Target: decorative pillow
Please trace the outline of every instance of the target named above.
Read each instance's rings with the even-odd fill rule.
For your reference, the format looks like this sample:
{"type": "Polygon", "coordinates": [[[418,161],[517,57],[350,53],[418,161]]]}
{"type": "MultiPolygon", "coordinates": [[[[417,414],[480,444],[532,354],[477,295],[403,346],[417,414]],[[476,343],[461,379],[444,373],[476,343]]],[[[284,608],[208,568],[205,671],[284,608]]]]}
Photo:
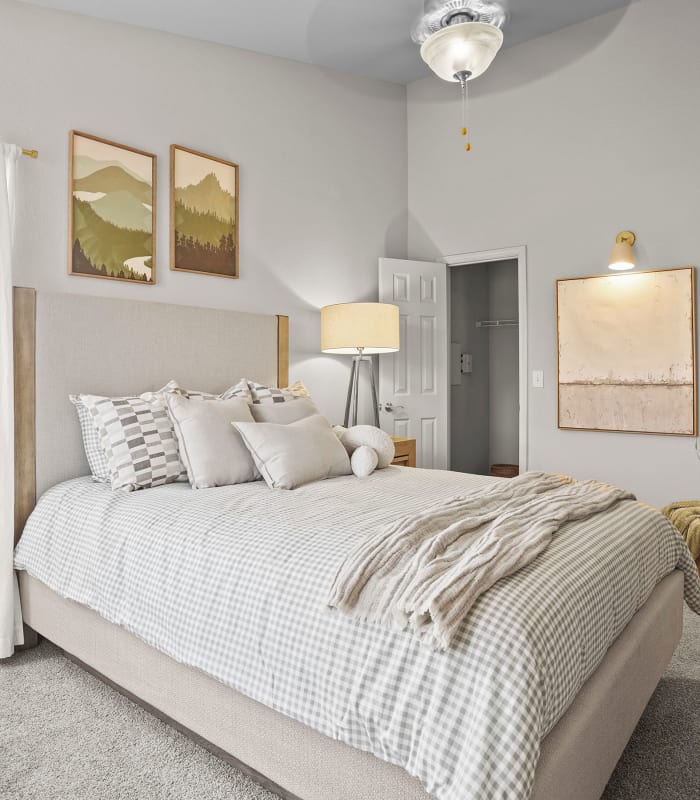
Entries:
{"type": "Polygon", "coordinates": [[[83,403],[80,395],[72,395],[68,397],[75,407],[81,430],[85,454],[94,480],[100,482],[109,482],[109,464],[100,443],[100,437],[90,412],[83,403]]]}
{"type": "Polygon", "coordinates": [[[247,400],[243,397],[234,397],[226,399],[187,398],[171,394],[167,399],[168,409],[173,422],[179,446],[179,453],[193,488],[198,489],[242,483],[257,480],[260,476],[247,449],[232,422],[254,422],[247,400]]]}
{"type": "Polygon", "coordinates": [[[301,380],[297,380],[286,388],[286,391],[293,395],[295,397],[311,397],[310,393],[301,380]]]}
{"type": "Polygon", "coordinates": [[[351,457],[351,467],[354,475],[361,478],[368,477],[376,469],[378,462],[378,456],[376,451],[372,448],[368,446],[362,445],[354,450],[351,457]]]}
{"type": "Polygon", "coordinates": [[[260,472],[270,488],[291,489],[318,480],[350,474],[351,470],[348,454],[325,418],[318,414],[286,425],[270,423],[233,423],[240,433],[260,472]]]}
{"type": "Polygon", "coordinates": [[[265,423],[288,424],[320,413],[313,401],[310,397],[299,396],[288,402],[264,404],[253,404],[251,408],[252,416],[256,422],[265,423]]]}
{"type": "Polygon", "coordinates": [[[82,402],[93,417],[108,464],[112,488],[130,491],[169,483],[186,478],[186,472],[180,459],[176,437],[163,394],[159,393],[149,393],[141,397],[113,398],[82,394],[82,402]]]}
{"type": "Polygon", "coordinates": [[[355,449],[364,445],[370,447],[376,451],[378,458],[377,470],[390,466],[395,454],[394,443],[389,435],[377,427],[368,425],[356,425],[340,433],[340,440],[352,456],[355,449]]]}
{"type": "MultiPolygon", "coordinates": [[[[110,482],[110,469],[106,455],[100,441],[100,434],[95,424],[93,416],[83,403],[84,395],[72,394],[68,397],[75,407],[80,424],[86,458],[94,480],[100,482],[110,482]]],[[[155,392],[146,392],[139,396],[142,400],[150,401],[157,397],[163,397],[169,393],[182,393],[183,391],[175,380],[171,380],[163,387],[155,392]]]]}
{"type": "Polygon", "coordinates": [[[302,382],[298,381],[286,388],[271,387],[250,381],[247,384],[251,394],[253,404],[267,404],[288,402],[298,397],[306,397],[310,398],[310,394],[302,382]]]}
{"type": "Polygon", "coordinates": [[[213,393],[196,390],[187,390],[185,394],[190,398],[217,399],[229,399],[235,397],[240,397],[244,399],[249,403],[252,403],[252,396],[246,379],[242,378],[237,383],[218,395],[213,393]]]}

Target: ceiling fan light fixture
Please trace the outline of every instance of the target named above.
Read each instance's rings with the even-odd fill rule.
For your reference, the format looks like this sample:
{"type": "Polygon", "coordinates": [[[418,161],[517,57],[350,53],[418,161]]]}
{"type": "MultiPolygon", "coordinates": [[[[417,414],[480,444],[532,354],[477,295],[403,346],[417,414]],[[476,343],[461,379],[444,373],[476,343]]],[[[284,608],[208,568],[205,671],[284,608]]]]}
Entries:
{"type": "Polygon", "coordinates": [[[461,22],[450,24],[429,36],[421,46],[420,53],[423,60],[438,77],[446,81],[459,83],[464,75],[470,80],[480,76],[487,70],[503,44],[503,34],[499,27],[483,22],[461,22]]]}

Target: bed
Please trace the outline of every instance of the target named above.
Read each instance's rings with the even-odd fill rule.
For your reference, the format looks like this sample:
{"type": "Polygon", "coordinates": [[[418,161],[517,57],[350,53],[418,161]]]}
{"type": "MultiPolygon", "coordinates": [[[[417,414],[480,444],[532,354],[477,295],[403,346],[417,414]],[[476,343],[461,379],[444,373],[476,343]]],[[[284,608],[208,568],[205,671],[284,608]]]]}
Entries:
{"type": "Polygon", "coordinates": [[[286,325],[275,317],[15,290],[18,432],[18,533],[34,505],[34,495],[52,487],[33,516],[16,554],[25,623],[104,679],[243,769],[285,798],[309,800],[427,800],[426,783],[435,797],[527,797],[526,786],[535,800],[598,798],[680,637],[684,578],[682,550],[643,520],[645,510],[637,505],[590,524],[586,535],[604,542],[609,529],[633,532],[622,573],[618,552],[574,574],[573,566],[587,559],[578,532],[557,538],[547,559],[533,564],[484,595],[465,626],[455,653],[434,655],[405,637],[349,621],[325,608],[320,595],[347,543],[422,496],[449,497],[462,485],[495,480],[389,467],[366,484],[348,476],[292,492],[271,492],[259,484],[193,492],[181,484],[116,497],[86,478],[78,428],[68,402],[59,403],[91,374],[91,391],[116,394],[177,377],[184,384],[217,390],[242,373],[266,382],[286,382],[286,325]],[[498,653],[458,660],[481,625],[488,632],[500,614],[505,626],[522,623],[534,602],[550,608],[540,628],[522,626],[523,665],[541,661],[552,691],[539,692],[503,711],[511,687],[501,679],[499,693],[482,701],[492,712],[483,729],[449,707],[467,708],[471,689],[462,678],[498,661],[498,653]],[[425,703],[442,697],[442,707],[424,736],[405,730],[421,718],[412,705],[421,668],[439,690],[425,693],[425,703]],[[248,580],[230,582],[220,568],[222,551],[248,580]],[[498,745],[488,740],[500,720],[514,728],[498,745]],[[533,715],[544,738],[516,736],[533,715]],[[561,592],[562,575],[584,581],[577,591],[561,592]],[[364,674],[368,685],[361,692],[352,681],[364,674]],[[571,636],[572,626],[588,627],[586,636],[571,636]],[[625,591],[612,591],[616,576],[625,584],[625,591]],[[327,505],[335,497],[332,525],[327,505]],[[189,557],[199,568],[184,569],[189,557]],[[398,684],[402,703],[392,698],[398,684]],[[174,569],[158,572],[169,560],[174,569]]]}

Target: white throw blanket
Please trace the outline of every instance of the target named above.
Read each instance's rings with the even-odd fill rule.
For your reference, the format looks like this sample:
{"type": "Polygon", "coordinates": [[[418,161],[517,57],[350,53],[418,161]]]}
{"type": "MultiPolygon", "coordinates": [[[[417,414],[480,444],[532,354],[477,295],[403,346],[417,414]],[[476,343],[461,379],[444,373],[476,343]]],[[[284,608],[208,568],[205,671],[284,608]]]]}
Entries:
{"type": "Polygon", "coordinates": [[[478,490],[400,520],[364,540],[347,556],[336,577],[327,604],[351,615],[400,628],[410,625],[422,641],[438,649],[447,649],[460,624],[479,597],[497,581],[514,573],[531,562],[547,547],[553,535],[563,524],[604,511],[619,501],[636,498],[629,492],[593,481],[580,482],[568,477],[529,471],[516,479],[500,482],[486,490],[478,490]]]}

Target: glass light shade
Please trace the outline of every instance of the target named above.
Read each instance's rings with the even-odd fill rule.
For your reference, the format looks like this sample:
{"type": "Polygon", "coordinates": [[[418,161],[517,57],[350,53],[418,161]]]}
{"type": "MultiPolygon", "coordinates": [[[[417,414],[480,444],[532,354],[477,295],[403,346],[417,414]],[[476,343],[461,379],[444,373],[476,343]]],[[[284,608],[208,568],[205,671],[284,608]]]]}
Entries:
{"type": "Polygon", "coordinates": [[[421,57],[436,75],[445,81],[458,82],[455,73],[466,71],[471,72],[470,79],[478,77],[489,67],[503,43],[503,34],[500,29],[487,23],[477,22],[466,22],[447,26],[431,35],[421,46],[421,57]]]}
{"type": "Polygon", "coordinates": [[[613,246],[610,256],[609,263],[609,269],[616,271],[623,271],[635,268],[635,259],[633,249],[629,242],[624,241],[618,242],[613,246]]]}
{"type": "Polygon", "coordinates": [[[380,303],[349,303],[326,306],[321,309],[321,350],[326,353],[356,355],[361,348],[364,354],[378,354],[398,351],[400,343],[399,324],[399,307],[392,304],[380,303]]]}

